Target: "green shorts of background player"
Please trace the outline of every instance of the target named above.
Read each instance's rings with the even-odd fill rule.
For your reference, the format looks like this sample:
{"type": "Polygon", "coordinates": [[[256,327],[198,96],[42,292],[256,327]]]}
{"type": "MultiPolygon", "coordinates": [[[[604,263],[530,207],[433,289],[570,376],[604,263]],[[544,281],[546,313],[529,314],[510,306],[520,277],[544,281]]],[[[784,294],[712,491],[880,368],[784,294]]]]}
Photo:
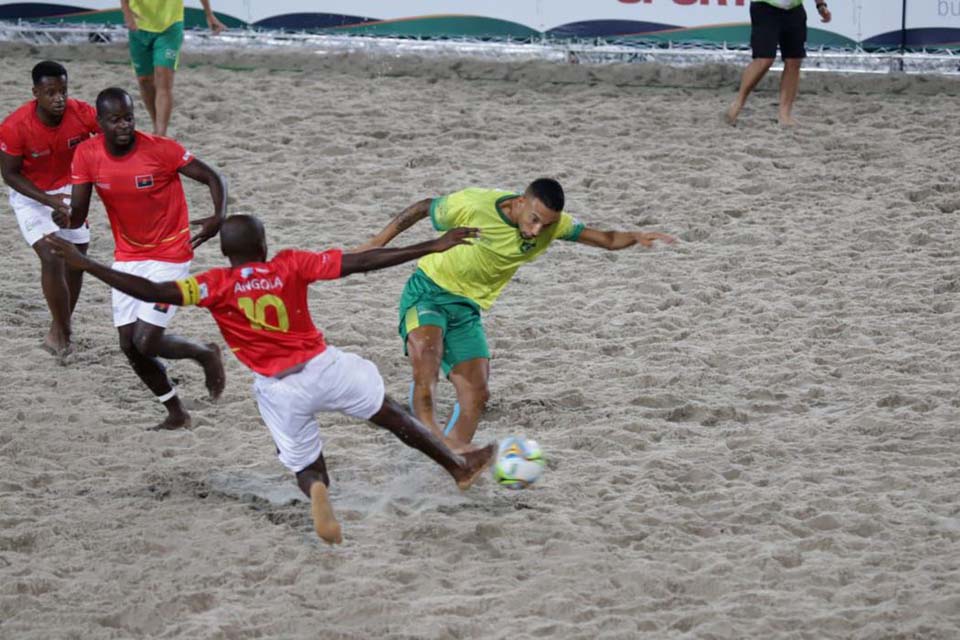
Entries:
{"type": "Polygon", "coordinates": [[[154,77],[156,68],[161,67],[176,71],[179,65],[180,53],[184,37],[184,26],[182,22],[176,22],[164,31],[159,33],[142,30],[130,31],[129,36],[129,50],[136,77],[154,77]]]}
{"type": "Polygon", "coordinates": [[[418,261],[418,269],[407,282],[399,306],[399,330],[413,370],[410,404],[418,418],[437,433],[444,435],[454,449],[470,444],[489,398],[490,355],[481,320],[482,312],[489,309],[520,266],[537,258],[556,240],[577,242],[614,251],[638,244],[648,248],[657,240],[672,242],[673,238],[665,233],[632,231],[602,231],[587,227],[563,211],[564,195],[561,185],[551,178],[541,178],[531,183],[522,194],[501,190],[470,188],[443,197],[424,199],[408,207],[357,250],[383,246],[416,222],[429,217],[437,231],[463,226],[479,229],[479,236],[469,244],[461,245],[442,254],[432,254],[418,261]],[[455,388],[457,400],[451,417],[441,429],[435,416],[434,397],[441,370],[455,388]]]}

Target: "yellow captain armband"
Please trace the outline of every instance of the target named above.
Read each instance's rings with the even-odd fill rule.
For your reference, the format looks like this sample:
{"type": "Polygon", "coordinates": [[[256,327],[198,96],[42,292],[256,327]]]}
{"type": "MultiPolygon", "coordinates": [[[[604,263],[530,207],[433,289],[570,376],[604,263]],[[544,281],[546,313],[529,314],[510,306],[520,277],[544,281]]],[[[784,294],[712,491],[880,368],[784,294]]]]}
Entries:
{"type": "Polygon", "coordinates": [[[192,276],[185,279],[177,280],[176,283],[180,289],[183,300],[182,306],[197,305],[201,299],[200,290],[200,286],[195,277],[192,276]]]}

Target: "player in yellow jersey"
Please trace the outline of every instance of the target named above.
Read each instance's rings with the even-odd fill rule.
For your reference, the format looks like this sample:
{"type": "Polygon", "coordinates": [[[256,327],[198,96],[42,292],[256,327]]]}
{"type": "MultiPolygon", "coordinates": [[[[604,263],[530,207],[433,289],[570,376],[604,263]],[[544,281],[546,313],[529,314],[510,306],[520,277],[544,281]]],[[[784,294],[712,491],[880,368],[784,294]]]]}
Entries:
{"type": "MultiPolygon", "coordinates": [[[[129,34],[129,51],[140,89],[141,97],[151,117],[154,135],[165,136],[173,108],[173,90],[174,74],[178,67],[180,51],[184,37],[184,0],[121,0],[121,8],[129,34]]],[[[209,0],[201,0],[207,23],[213,33],[217,34],[225,28],[211,8],[209,0]]]]}
{"type": "Polygon", "coordinates": [[[408,227],[428,216],[438,232],[463,225],[480,229],[480,235],[472,244],[458,246],[444,253],[427,256],[419,261],[417,271],[409,278],[400,300],[400,333],[413,368],[411,407],[422,422],[447,436],[453,446],[470,443],[489,396],[488,385],[490,355],[481,320],[481,312],[489,309],[520,266],[539,257],[555,239],[573,241],[609,250],[619,250],[638,244],[649,248],[655,241],[674,242],[674,238],[664,233],[633,231],[602,231],[586,226],[563,211],[564,195],[561,185],[553,179],[541,178],[531,183],[522,194],[492,189],[469,188],[440,198],[424,199],[406,208],[360,249],[383,247],[408,227]],[[455,387],[458,402],[444,430],[435,419],[433,398],[441,369],[455,387]]]}

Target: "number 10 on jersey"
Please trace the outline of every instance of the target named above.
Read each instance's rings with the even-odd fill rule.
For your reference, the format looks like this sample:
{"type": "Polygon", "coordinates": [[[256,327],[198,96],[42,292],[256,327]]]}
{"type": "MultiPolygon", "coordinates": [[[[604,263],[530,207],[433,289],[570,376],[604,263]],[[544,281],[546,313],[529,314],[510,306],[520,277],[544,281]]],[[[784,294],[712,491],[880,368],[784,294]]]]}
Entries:
{"type": "Polygon", "coordinates": [[[255,329],[265,329],[270,331],[285,332],[289,331],[289,317],[283,300],[273,294],[266,294],[255,300],[251,297],[242,297],[237,299],[238,305],[250,322],[251,327],[255,329]],[[276,318],[276,324],[270,324],[267,319],[267,311],[270,307],[274,310],[276,318]]]}

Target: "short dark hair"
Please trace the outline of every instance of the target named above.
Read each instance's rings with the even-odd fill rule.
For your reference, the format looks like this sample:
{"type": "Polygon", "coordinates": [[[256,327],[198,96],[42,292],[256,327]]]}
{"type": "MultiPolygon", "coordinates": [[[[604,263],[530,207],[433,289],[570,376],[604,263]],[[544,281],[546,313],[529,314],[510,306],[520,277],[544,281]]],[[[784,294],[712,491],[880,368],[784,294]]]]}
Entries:
{"type": "Polygon", "coordinates": [[[32,70],[32,78],[34,86],[39,85],[43,78],[54,78],[67,77],[67,71],[62,65],[56,62],[47,60],[49,61],[43,61],[35,65],[32,70]]]}
{"type": "Polygon", "coordinates": [[[97,116],[100,117],[105,112],[108,103],[116,101],[132,100],[129,94],[123,89],[116,87],[110,87],[103,90],[97,95],[96,102],[96,108],[97,116]]]}
{"type": "Polygon", "coordinates": [[[563,211],[565,200],[564,192],[562,187],[559,182],[551,178],[540,178],[533,181],[527,188],[527,193],[533,197],[541,201],[550,210],[559,212],[563,211]]]}

